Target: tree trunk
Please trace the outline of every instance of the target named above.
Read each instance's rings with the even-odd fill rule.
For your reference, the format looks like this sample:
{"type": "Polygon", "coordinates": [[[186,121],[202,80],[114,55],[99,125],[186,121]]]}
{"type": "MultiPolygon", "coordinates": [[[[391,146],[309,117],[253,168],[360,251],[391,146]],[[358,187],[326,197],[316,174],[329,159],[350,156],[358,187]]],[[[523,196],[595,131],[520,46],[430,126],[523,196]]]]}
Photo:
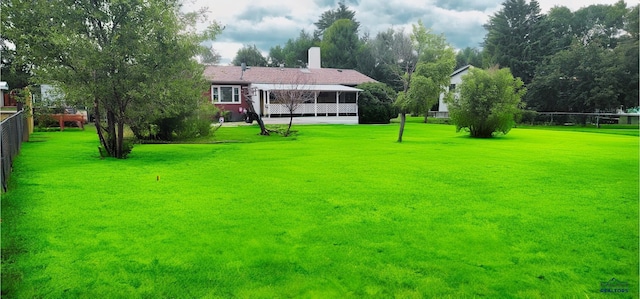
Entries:
{"type": "Polygon", "coordinates": [[[261,115],[255,114],[256,116],[256,120],[258,123],[261,129],[261,131],[260,135],[269,136],[270,134],[268,130],[267,130],[263,121],[260,116],[261,115]]]}
{"type": "Polygon", "coordinates": [[[285,136],[289,136],[291,127],[292,125],[293,114],[291,112],[290,117],[290,119],[289,124],[287,130],[285,134],[285,136]]]}
{"type": "MultiPolygon", "coordinates": [[[[255,118],[258,123],[260,127],[261,131],[260,135],[267,136],[271,135],[270,134],[268,130],[267,130],[262,119],[260,115],[256,113],[254,108],[253,105],[253,101],[252,99],[249,99],[245,100],[247,104],[247,109],[249,117],[251,117],[255,118]]],[[[250,97],[248,94],[246,97],[250,97]]]]}
{"type": "Polygon", "coordinates": [[[248,110],[247,116],[251,119],[255,119],[259,125],[261,130],[260,135],[269,136],[270,134],[268,130],[267,130],[263,121],[259,115],[253,111],[253,108],[249,109],[248,110]]]}
{"type": "Polygon", "coordinates": [[[398,140],[397,142],[400,142],[401,144],[403,135],[406,119],[406,112],[402,111],[400,116],[401,116],[400,126],[398,140]]]}
{"type": "Polygon", "coordinates": [[[125,158],[125,155],[123,150],[124,148],[124,142],[123,138],[124,130],[124,121],[120,120],[117,125],[116,152],[116,158],[121,159],[125,158]]]}
{"type": "Polygon", "coordinates": [[[115,116],[113,112],[114,111],[107,111],[107,132],[106,145],[105,149],[106,149],[108,154],[112,157],[116,157],[116,127],[115,116]]]}
{"type": "Polygon", "coordinates": [[[427,123],[428,121],[428,112],[425,112],[424,116],[424,120],[423,123],[427,123]]]}
{"type": "MultiPolygon", "coordinates": [[[[107,146],[107,143],[103,134],[103,132],[104,128],[102,127],[101,118],[99,107],[99,103],[97,99],[94,99],[94,124],[95,124],[100,143],[105,150],[106,150],[107,146]]],[[[101,155],[102,157],[102,152],[101,155]]]]}

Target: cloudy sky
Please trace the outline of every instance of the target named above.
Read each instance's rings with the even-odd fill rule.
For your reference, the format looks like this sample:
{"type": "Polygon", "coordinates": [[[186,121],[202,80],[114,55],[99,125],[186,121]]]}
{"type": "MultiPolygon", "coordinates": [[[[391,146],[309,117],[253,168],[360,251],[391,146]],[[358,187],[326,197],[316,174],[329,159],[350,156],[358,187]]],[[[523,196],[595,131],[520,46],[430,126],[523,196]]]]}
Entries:
{"type": "MultiPolygon", "coordinates": [[[[212,45],[222,56],[221,64],[228,64],[243,45],[256,45],[266,58],[270,48],[279,45],[283,46],[288,39],[297,37],[302,29],[311,33],[317,28],[313,25],[324,11],[337,8],[339,0],[239,0],[229,1],[187,0],[185,10],[191,11],[204,7],[208,8],[209,21],[214,20],[226,27],[223,32],[212,45]]],[[[486,33],[482,25],[488,21],[489,17],[501,9],[501,3],[505,0],[345,0],[346,5],[356,13],[355,17],[360,23],[360,34],[367,32],[372,36],[391,27],[400,28],[410,31],[411,25],[421,19],[426,27],[431,28],[434,33],[444,33],[448,41],[456,48],[479,47],[486,33]]],[[[613,4],[619,0],[538,0],[544,13],[554,6],[566,6],[573,11],[592,4],[613,4]]],[[[639,0],[625,0],[628,6],[637,4],[639,0]]]]}

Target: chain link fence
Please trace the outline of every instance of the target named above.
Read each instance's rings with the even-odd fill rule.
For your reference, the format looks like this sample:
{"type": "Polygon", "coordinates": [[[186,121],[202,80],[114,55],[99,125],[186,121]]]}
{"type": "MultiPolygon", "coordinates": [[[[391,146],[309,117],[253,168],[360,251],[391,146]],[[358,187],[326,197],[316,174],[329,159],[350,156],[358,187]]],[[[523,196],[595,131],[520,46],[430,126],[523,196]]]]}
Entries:
{"type": "Polygon", "coordinates": [[[595,125],[599,127],[602,124],[633,124],[627,120],[639,116],[636,114],[631,114],[609,113],[604,112],[598,113],[585,113],[563,112],[537,112],[531,120],[527,120],[525,123],[530,122],[534,124],[551,125],[595,125]]]}
{"type": "Polygon", "coordinates": [[[24,110],[19,111],[1,122],[0,123],[0,133],[1,141],[0,150],[1,154],[0,175],[0,182],[2,186],[2,191],[7,192],[7,183],[12,170],[13,162],[19,152],[24,137],[25,127],[24,110]]]}

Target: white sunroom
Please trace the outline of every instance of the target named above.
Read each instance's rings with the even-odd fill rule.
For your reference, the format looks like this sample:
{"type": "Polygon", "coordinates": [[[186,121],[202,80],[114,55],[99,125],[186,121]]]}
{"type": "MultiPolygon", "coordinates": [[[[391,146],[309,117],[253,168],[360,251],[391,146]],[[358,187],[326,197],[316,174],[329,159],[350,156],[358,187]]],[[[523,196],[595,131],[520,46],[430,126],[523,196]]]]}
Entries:
{"type": "Polygon", "coordinates": [[[276,101],[274,91],[283,90],[303,90],[313,94],[312,98],[303,103],[299,104],[293,112],[294,115],[305,116],[357,116],[358,112],[358,96],[361,89],[342,85],[309,85],[299,86],[291,84],[265,84],[255,83],[251,85],[255,101],[253,104],[257,113],[267,117],[288,115],[290,112],[287,105],[276,101]]]}

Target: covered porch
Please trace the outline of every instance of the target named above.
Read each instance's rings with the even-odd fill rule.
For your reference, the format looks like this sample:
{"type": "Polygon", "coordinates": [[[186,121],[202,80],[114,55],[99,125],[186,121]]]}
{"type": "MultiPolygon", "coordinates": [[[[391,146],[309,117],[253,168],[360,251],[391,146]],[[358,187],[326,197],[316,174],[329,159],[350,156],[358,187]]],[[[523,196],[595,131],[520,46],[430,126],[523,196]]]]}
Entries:
{"type": "Polygon", "coordinates": [[[358,96],[361,89],[340,85],[316,85],[296,86],[289,84],[252,84],[250,87],[254,89],[254,96],[260,100],[254,102],[254,107],[257,112],[265,117],[269,117],[288,116],[290,112],[286,104],[275,103],[272,91],[276,90],[299,89],[303,89],[313,93],[313,100],[298,105],[293,114],[297,116],[312,116],[316,117],[323,116],[358,116],[358,96]]]}

